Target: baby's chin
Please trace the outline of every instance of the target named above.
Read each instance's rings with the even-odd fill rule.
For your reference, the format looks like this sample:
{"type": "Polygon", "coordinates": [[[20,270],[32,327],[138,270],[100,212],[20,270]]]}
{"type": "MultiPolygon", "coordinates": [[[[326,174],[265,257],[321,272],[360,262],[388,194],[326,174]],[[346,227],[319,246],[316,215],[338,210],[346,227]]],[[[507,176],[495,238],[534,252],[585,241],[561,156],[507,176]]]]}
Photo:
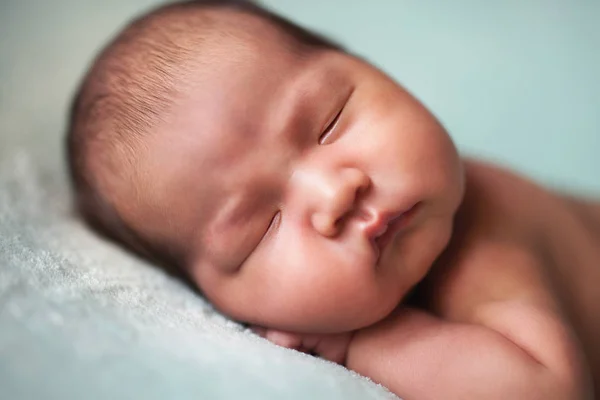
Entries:
{"type": "Polygon", "coordinates": [[[358,330],[374,325],[386,319],[398,306],[401,303],[405,293],[389,293],[383,297],[378,297],[377,301],[366,302],[352,310],[345,309],[341,310],[337,313],[327,313],[320,315],[314,320],[307,320],[297,319],[296,323],[295,330],[314,333],[340,333],[358,330]]]}

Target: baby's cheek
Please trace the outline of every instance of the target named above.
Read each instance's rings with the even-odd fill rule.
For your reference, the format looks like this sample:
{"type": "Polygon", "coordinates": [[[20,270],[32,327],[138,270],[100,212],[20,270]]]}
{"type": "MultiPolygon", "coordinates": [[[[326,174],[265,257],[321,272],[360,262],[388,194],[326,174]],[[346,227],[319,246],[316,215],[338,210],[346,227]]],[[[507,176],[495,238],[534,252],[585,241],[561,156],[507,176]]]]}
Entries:
{"type": "Polygon", "coordinates": [[[360,242],[354,247],[344,241],[337,243],[306,231],[299,227],[291,227],[288,219],[288,226],[282,225],[276,236],[253,266],[256,275],[252,280],[262,288],[256,290],[261,292],[262,313],[280,328],[327,332],[351,329],[371,323],[375,312],[380,308],[381,289],[377,275],[365,254],[360,253],[360,242]]]}

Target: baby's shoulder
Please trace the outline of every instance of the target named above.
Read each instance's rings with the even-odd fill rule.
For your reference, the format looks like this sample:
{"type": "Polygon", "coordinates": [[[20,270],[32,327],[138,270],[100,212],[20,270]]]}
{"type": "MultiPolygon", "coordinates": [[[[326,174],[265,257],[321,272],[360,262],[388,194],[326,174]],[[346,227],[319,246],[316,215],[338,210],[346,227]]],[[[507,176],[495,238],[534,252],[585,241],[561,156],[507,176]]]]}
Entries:
{"type": "Polygon", "coordinates": [[[425,285],[429,303],[436,313],[450,319],[469,320],[482,305],[501,302],[511,302],[516,299],[524,303],[542,304],[546,307],[559,308],[558,299],[551,283],[549,261],[540,243],[544,234],[543,225],[548,224],[547,215],[554,214],[558,205],[551,193],[524,178],[501,168],[475,161],[467,161],[465,165],[467,178],[465,198],[456,218],[454,234],[449,245],[432,270],[425,285]]]}

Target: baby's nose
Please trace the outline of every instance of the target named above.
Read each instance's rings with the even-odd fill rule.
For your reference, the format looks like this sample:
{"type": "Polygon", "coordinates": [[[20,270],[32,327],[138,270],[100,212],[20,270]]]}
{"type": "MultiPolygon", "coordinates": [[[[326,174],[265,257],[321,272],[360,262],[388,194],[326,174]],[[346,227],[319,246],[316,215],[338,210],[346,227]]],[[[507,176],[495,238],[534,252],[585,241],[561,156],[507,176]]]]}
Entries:
{"type": "Polygon", "coordinates": [[[367,175],[357,168],[343,168],[336,173],[326,176],[323,180],[320,192],[321,197],[317,201],[314,211],[311,216],[311,222],[314,229],[322,235],[328,237],[332,237],[337,235],[343,227],[344,219],[356,209],[359,197],[365,193],[371,185],[371,181],[367,175]]]}

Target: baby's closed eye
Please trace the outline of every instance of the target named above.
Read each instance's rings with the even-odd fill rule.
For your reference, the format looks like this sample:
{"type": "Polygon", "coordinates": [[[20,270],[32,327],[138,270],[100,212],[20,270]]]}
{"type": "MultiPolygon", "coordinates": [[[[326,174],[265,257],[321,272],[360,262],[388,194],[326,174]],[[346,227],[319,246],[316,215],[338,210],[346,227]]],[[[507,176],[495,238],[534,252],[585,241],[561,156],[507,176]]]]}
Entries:
{"type": "Polygon", "coordinates": [[[332,134],[335,130],[343,110],[343,106],[328,124],[322,132],[318,140],[319,145],[323,145],[330,144],[334,138],[332,134]]]}
{"type": "Polygon", "coordinates": [[[351,95],[353,91],[352,89],[345,98],[343,102],[336,110],[337,110],[333,116],[329,118],[328,122],[325,127],[321,132],[318,141],[319,145],[325,145],[333,143],[339,135],[340,130],[336,129],[351,95]]]}
{"type": "Polygon", "coordinates": [[[250,250],[239,265],[239,268],[241,268],[247,259],[264,243],[273,237],[281,223],[282,214],[280,210],[277,210],[273,216],[269,221],[267,226],[259,237],[258,241],[250,250]]]}
{"type": "Polygon", "coordinates": [[[261,238],[261,242],[259,244],[268,239],[271,235],[275,233],[281,222],[281,219],[282,215],[280,210],[278,210],[273,216],[269,223],[268,227],[264,233],[261,238]]]}

